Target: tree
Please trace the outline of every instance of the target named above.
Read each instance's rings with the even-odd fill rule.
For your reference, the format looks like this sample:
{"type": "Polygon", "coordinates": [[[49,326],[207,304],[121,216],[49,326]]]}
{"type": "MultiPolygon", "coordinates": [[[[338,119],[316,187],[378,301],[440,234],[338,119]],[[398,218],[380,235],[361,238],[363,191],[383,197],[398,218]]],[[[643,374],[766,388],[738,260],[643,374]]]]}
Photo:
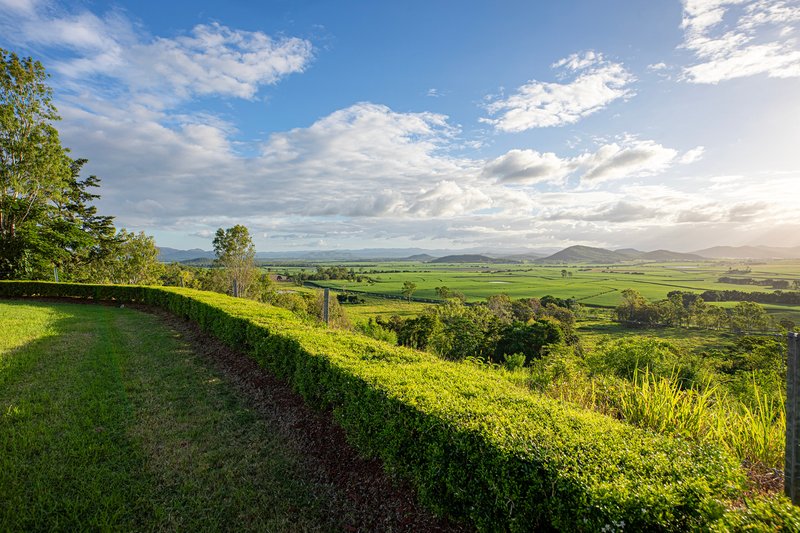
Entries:
{"type": "Polygon", "coordinates": [[[512,321],[513,313],[512,302],[509,296],[506,294],[500,293],[502,294],[496,294],[488,297],[485,306],[503,323],[509,323],[512,321]]]}
{"type": "Polygon", "coordinates": [[[89,204],[99,196],[89,192],[89,188],[99,186],[99,180],[95,175],[82,180],[78,177],[86,159],[72,160],[61,144],[54,122],[60,119],[52,102],[52,92],[46,83],[47,75],[42,64],[30,58],[20,59],[16,54],[0,49],[0,278],[46,278],[52,276],[54,266],[59,269],[62,279],[78,279],[78,273],[89,263],[96,260],[114,237],[113,217],[99,216],[95,207],[89,204]]]}
{"type": "Polygon", "coordinates": [[[407,280],[403,284],[401,291],[404,297],[405,297],[410,301],[413,294],[416,290],[417,286],[414,282],[407,280]]]}
{"type": "Polygon", "coordinates": [[[30,268],[26,268],[26,244],[19,234],[26,222],[39,216],[47,209],[49,200],[58,195],[71,174],[70,161],[60,143],[57,131],[51,123],[60,119],[52,102],[52,92],[45,82],[47,75],[42,64],[29,58],[21,59],[15,54],[0,48],[0,259],[0,273],[5,277],[20,277],[30,273],[30,268]]]}
{"type": "Polygon", "coordinates": [[[753,302],[740,302],[731,310],[731,328],[735,331],[761,331],[769,329],[772,325],[772,321],[764,308],[758,304],[753,302]]]}
{"type": "Polygon", "coordinates": [[[525,356],[524,364],[528,367],[534,359],[541,357],[543,350],[546,346],[565,343],[565,336],[561,324],[556,320],[550,317],[543,317],[538,320],[529,323],[513,322],[504,326],[500,331],[494,354],[495,362],[504,362],[505,356],[519,353],[525,356]]]}
{"type": "Polygon", "coordinates": [[[214,250],[216,257],[215,263],[225,269],[229,283],[231,294],[238,297],[247,297],[256,280],[258,272],[255,266],[255,248],[247,228],[242,225],[236,225],[231,228],[224,229],[218,228],[213,241],[214,250]]]}
{"type": "Polygon", "coordinates": [[[84,277],[89,281],[118,284],[149,285],[158,284],[165,271],[164,267],[158,260],[158,249],[153,238],[143,233],[129,232],[123,228],[116,235],[113,239],[105,244],[100,258],[90,264],[84,277]]]}

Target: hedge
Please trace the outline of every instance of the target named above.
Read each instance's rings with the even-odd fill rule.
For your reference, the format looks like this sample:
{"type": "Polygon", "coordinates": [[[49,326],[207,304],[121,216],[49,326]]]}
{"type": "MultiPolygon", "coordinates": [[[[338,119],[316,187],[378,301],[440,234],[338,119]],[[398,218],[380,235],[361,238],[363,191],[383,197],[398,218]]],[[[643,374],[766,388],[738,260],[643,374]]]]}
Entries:
{"type": "Polygon", "coordinates": [[[288,310],[208,292],[175,288],[61,284],[42,282],[0,282],[0,297],[69,297],[136,302],[159,307],[192,321],[227,344],[249,354],[263,366],[292,385],[313,407],[331,409],[352,443],[366,455],[379,457],[387,468],[413,483],[422,502],[438,513],[474,524],[479,530],[496,531],[564,530],[577,531],[619,530],[678,531],[712,528],[724,516],[727,502],[742,495],[745,479],[737,460],[717,448],[655,434],[521,389],[498,374],[471,365],[444,361],[424,353],[390,345],[350,332],[327,329],[304,323],[288,310]]]}

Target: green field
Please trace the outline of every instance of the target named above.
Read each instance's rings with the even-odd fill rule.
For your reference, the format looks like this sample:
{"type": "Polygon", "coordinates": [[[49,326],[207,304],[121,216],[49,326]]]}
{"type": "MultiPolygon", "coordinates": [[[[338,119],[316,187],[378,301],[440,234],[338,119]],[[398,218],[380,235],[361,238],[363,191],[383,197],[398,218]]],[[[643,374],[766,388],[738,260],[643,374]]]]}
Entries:
{"type": "Polygon", "coordinates": [[[65,530],[174,530],[197,531],[237,529],[265,531],[341,530],[347,512],[333,498],[332,488],[307,471],[302,454],[238,397],[224,376],[212,369],[172,330],[150,314],[108,306],[0,301],[0,499],[0,531],[65,530]]]}
{"type": "MultiPolygon", "coordinates": [[[[621,300],[621,291],[628,288],[636,289],[647,298],[654,301],[665,298],[670,291],[738,290],[750,292],[772,292],[772,287],[719,283],[717,278],[727,275],[729,268],[743,268],[738,263],[710,262],[637,263],[608,266],[544,266],[527,264],[485,265],[406,263],[354,264],[354,270],[362,269],[374,282],[358,282],[339,280],[320,281],[314,282],[339,290],[347,290],[378,294],[400,295],[404,281],[412,281],[417,287],[414,297],[437,299],[436,287],[444,286],[464,293],[468,301],[480,301],[493,294],[504,293],[513,298],[552,296],[563,298],[574,298],[584,305],[606,307],[615,307],[621,300]],[[570,273],[569,277],[562,276],[562,269],[570,273]],[[383,272],[369,273],[374,270],[383,272]]],[[[777,261],[769,263],[749,265],[750,273],[738,275],[757,279],[777,279],[800,280],[800,261],[777,261]]],[[[800,321],[800,306],[786,306],[767,304],[767,308],[771,313],[800,321]]]]}

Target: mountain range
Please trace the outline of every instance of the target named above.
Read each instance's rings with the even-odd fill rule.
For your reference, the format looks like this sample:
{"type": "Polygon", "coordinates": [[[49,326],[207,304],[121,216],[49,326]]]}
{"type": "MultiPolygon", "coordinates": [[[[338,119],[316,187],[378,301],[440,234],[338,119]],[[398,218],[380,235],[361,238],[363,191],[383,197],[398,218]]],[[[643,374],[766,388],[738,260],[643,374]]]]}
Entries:
{"type": "MultiPolygon", "coordinates": [[[[475,263],[528,262],[544,264],[589,263],[616,263],[628,261],[700,261],[706,259],[757,260],[780,259],[800,259],[800,247],[738,246],[717,246],[688,253],[676,252],[662,249],[646,252],[630,248],[611,250],[603,248],[576,245],[560,250],[524,250],[514,249],[485,251],[480,249],[450,250],[429,250],[417,248],[377,248],[373,249],[276,252],[258,252],[255,259],[264,260],[339,261],[411,261],[445,263],[475,263]]],[[[159,246],[159,259],[163,262],[180,262],[194,260],[209,260],[214,258],[214,252],[200,249],[183,250],[159,246]]]]}

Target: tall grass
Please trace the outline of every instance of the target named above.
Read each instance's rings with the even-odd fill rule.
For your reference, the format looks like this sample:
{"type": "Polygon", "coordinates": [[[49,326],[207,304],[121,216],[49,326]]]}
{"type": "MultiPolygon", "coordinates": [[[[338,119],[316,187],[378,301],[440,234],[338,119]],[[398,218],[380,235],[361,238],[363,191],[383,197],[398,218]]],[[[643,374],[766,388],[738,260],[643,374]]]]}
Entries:
{"type": "Polygon", "coordinates": [[[617,402],[618,411],[625,420],[636,425],[649,428],[661,433],[689,437],[696,437],[701,441],[710,434],[709,428],[713,427],[711,412],[715,399],[716,388],[708,384],[701,388],[682,389],[676,374],[669,377],[656,377],[646,369],[643,374],[637,370],[634,374],[632,386],[623,388],[617,402]]]}
{"type": "Polygon", "coordinates": [[[786,421],[785,403],[770,399],[767,395],[762,394],[754,379],[753,386],[754,401],[753,408],[741,403],[734,409],[719,413],[716,419],[717,424],[714,429],[717,440],[738,457],[754,463],[760,462],[770,467],[779,468],[784,462],[786,421]]]}
{"type": "Polygon", "coordinates": [[[754,379],[752,389],[753,398],[746,401],[734,397],[719,387],[709,384],[685,388],[677,375],[657,376],[646,370],[637,370],[632,381],[601,376],[587,377],[580,374],[553,380],[544,386],[537,387],[548,396],[622,419],[631,424],[658,432],[701,442],[712,442],[725,448],[741,460],[774,468],[781,468],[784,460],[786,417],[784,403],[771,398],[761,390],[754,379]]]}

